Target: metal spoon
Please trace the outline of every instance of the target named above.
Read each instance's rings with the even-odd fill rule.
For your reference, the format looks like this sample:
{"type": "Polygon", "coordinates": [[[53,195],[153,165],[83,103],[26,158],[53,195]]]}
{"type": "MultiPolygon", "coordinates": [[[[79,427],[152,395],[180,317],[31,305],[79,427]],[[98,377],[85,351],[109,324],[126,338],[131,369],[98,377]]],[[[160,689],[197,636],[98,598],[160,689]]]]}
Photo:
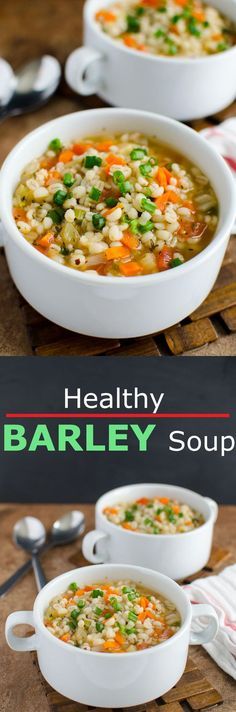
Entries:
{"type": "MultiPolygon", "coordinates": [[[[85,518],[83,513],[78,510],[72,510],[63,515],[62,517],[54,522],[49,533],[48,539],[44,546],[43,545],[38,553],[42,554],[55,546],[67,544],[72,542],[84,532],[85,526],[85,518]]],[[[31,559],[24,564],[0,586],[0,597],[4,595],[7,591],[31,569],[32,563],[31,559]]]]}
{"type": "Polygon", "coordinates": [[[38,553],[45,543],[46,539],[46,531],[44,526],[41,521],[34,517],[28,516],[18,521],[13,528],[13,539],[16,545],[31,554],[31,559],[37,586],[39,592],[46,583],[46,579],[38,557],[38,553]]]}
{"type": "Polygon", "coordinates": [[[15,115],[38,109],[42,105],[51,97],[56,90],[61,77],[61,69],[60,64],[55,57],[49,55],[45,55],[37,59],[33,60],[26,64],[19,70],[14,75],[13,91],[6,104],[0,108],[0,119],[4,119],[10,115],[15,115]]]}

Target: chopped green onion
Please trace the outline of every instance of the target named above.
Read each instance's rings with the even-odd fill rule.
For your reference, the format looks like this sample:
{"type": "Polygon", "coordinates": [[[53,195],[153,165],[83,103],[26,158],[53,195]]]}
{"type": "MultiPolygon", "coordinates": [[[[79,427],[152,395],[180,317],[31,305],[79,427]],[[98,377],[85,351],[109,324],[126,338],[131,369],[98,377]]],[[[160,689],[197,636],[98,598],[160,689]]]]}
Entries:
{"type": "Polygon", "coordinates": [[[85,168],[91,169],[95,166],[101,166],[102,162],[102,161],[101,157],[94,155],[88,155],[85,157],[84,164],[85,168]]]}
{"type": "Polygon", "coordinates": [[[121,605],[117,600],[115,597],[110,597],[109,601],[116,613],[122,610],[122,606],[121,605]]]}
{"type": "Polygon", "coordinates": [[[126,628],[126,633],[127,635],[136,634],[137,632],[136,628],[134,627],[132,628],[126,628]]]}
{"type": "Polygon", "coordinates": [[[64,245],[62,246],[60,251],[63,256],[68,256],[70,254],[70,250],[64,245]]]}
{"type": "Polygon", "coordinates": [[[112,617],[113,613],[109,612],[107,612],[104,616],[105,619],[108,619],[112,617]]]}
{"type": "Polygon", "coordinates": [[[139,6],[135,8],[135,14],[138,16],[142,16],[145,12],[145,8],[141,6],[139,6]]]}
{"type": "Polygon", "coordinates": [[[118,199],[113,197],[114,196],[110,196],[105,199],[105,204],[106,204],[108,208],[112,208],[116,206],[118,202],[118,199]]]}
{"type": "Polygon", "coordinates": [[[156,204],[151,201],[145,198],[144,197],[141,201],[141,207],[143,210],[147,210],[148,212],[152,214],[154,213],[156,209],[156,204]]]}
{"type": "Polygon", "coordinates": [[[95,610],[95,614],[99,616],[102,614],[102,609],[101,609],[98,607],[96,607],[95,610]]]}
{"type": "Polygon", "coordinates": [[[179,266],[183,263],[182,262],[179,258],[174,258],[173,260],[172,258],[170,265],[172,268],[175,267],[179,266]]]}
{"type": "Polygon", "coordinates": [[[76,591],[77,591],[78,587],[77,583],[73,582],[69,585],[68,589],[69,587],[69,590],[76,591]]]}
{"type": "Polygon", "coordinates": [[[77,609],[73,609],[71,612],[70,616],[73,621],[77,621],[77,619],[79,615],[79,611],[77,609]]]}
{"type": "Polygon", "coordinates": [[[163,510],[163,508],[159,508],[156,510],[156,514],[157,516],[161,514],[163,510]]]}
{"type": "Polygon", "coordinates": [[[49,144],[48,148],[56,153],[60,151],[62,147],[62,144],[60,139],[58,138],[54,138],[49,144]]]}
{"type": "Polygon", "coordinates": [[[229,47],[228,43],[224,42],[222,42],[218,44],[216,50],[217,48],[217,52],[221,52],[225,51],[230,48],[229,47]]]}
{"type": "Polygon", "coordinates": [[[67,197],[67,193],[65,191],[61,190],[57,190],[54,195],[53,198],[54,203],[59,206],[63,205],[64,202],[67,197]]]}
{"type": "Polygon", "coordinates": [[[178,515],[179,518],[183,518],[184,514],[181,512],[179,512],[178,515]]]}
{"type": "Polygon", "coordinates": [[[99,589],[94,589],[92,592],[92,598],[94,598],[103,597],[104,595],[103,591],[99,589]]]}
{"type": "Polygon", "coordinates": [[[130,156],[131,160],[135,160],[134,161],[143,159],[146,154],[147,156],[147,152],[146,148],[136,148],[131,151],[130,156]]]}
{"type": "Polygon", "coordinates": [[[64,216],[64,211],[63,209],[58,207],[58,208],[48,210],[47,217],[50,217],[52,220],[54,224],[59,224],[61,223],[64,216]]]}
{"type": "Polygon", "coordinates": [[[132,184],[128,181],[124,181],[119,184],[119,188],[122,195],[125,195],[126,193],[130,193],[132,189],[132,184]]]}
{"type": "MultiPolygon", "coordinates": [[[[137,234],[138,230],[138,219],[132,219],[129,224],[129,228],[132,233],[133,234],[137,234]]],[[[132,508],[133,511],[135,506],[135,504],[132,508]]]]}
{"type": "Polygon", "coordinates": [[[147,223],[143,225],[139,224],[139,232],[142,234],[147,233],[145,232],[151,231],[154,227],[154,223],[150,220],[151,221],[147,221],[147,223]]]}
{"type": "Polygon", "coordinates": [[[208,28],[210,25],[211,24],[207,21],[203,21],[203,23],[202,23],[204,28],[208,28]]]}
{"type": "Polygon", "coordinates": [[[132,611],[131,610],[128,614],[128,620],[130,620],[134,622],[138,621],[137,620],[137,614],[132,611]]]}
{"type": "Polygon", "coordinates": [[[126,521],[130,522],[134,521],[135,518],[133,514],[130,510],[126,510],[128,511],[125,511],[125,521],[128,522],[126,521]]]}
{"type": "Polygon", "coordinates": [[[85,601],[81,599],[80,599],[77,604],[77,605],[79,609],[83,609],[85,606],[85,601]]]}
{"type": "Polygon", "coordinates": [[[124,175],[122,171],[118,170],[114,171],[113,175],[112,175],[114,183],[117,185],[118,185],[122,182],[124,182],[124,175]]]}
{"type": "Polygon", "coordinates": [[[123,625],[122,625],[119,623],[117,623],[119,629],[121,633],[125,635],[127,632],[127,628],[123,625]]]}
{"type": "Polygon", "coordinates": [[[164,7],[157,8],[157,11],[161,13],[165,13],[167,10],[167,8],[163,6],[164,7]]]}
{"type": "Polygon", "coordinates": [[[175,55],[177,53],[178,49],[176,45],[171,38],[167,37],[165,41],[168,46],[168,53],[171,55],[175,55]]]}
{"type": "Polygon", "coordinates": [[[97,188],[94,186],[93,186],[90,191],[89,196],[93,201],[98,201],[101,195],[101,193],[102,191],[97,188]]]}
{"type": "Polygon", "coordinates": [[[151,519],[147,517],[148,518],[145,518],[144,522],[145,526],[151,526],[151,527],[155,526],[153,520],[151,520],[151,519]]]}
{"type": "Polygon", "coordinates": [[[172,24],[177,24],[179,20],[183,18],[183,13],[179,14],[176,14],[172,16],[171,21],[172,24]]]}
{"type": "Polygon", "coordinates": [[[102,622],[98,621],[96,623],[96,628],[97,632],[102,632],[104,628],[104,624],[102,622]]]}
{"type": "Polygon", "coordinates": [[[158,29],[154,32],[154,36],[158,39],[165,36],[166,33],[160,28],[158,29]]]}
{"type": "Polygon", "coordinates": [[[131,33],[135,33],[140,31],[140,24],[134,15],[127,15],[126,19],[127,23],[127,31],[131,33]]]}
{"type": "Polygon", "coordinates": [[[193,36],[200,37],[201,35],[201,33],[197,26],[196,19],[192,16],[190,16],[187,25],[188,30],[193,36]]]}
{"type": "Polygon", "coordinates": [[[141,174],[141,175],[146,176],[152,171],[152,166],[150,160],[145,163],[144,163],[139,166],[139,170],[141,174]]]}
{"type": "Polygon", "coordinates": [[[106,219],[101,215],[98,213],[94,213],[92,217],[92,222],[95,229],[100,231],[104,227],[106,223],[106,219]]]}
{"type": "Polygon", "coordinates": [[[130,602],[132,602],[137,596],[136,592],[134,591],[129,593],[128,593],[127,597],[130,602]]]}
{"type": "Polygon", "coordinates": [[[64,174],[63,181],[64,185],[66,185],[66,187],[70,187],[74,184],[75,180],[70,172],[64,174]]]}

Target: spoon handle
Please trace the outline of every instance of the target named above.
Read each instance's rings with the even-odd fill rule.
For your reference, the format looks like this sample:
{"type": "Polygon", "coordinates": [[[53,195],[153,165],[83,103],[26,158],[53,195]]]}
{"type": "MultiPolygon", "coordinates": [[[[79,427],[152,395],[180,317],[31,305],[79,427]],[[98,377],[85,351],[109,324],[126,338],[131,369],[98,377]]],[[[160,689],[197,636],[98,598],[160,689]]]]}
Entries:
{"type": "MultiPolygon", "coordinates": [[[[0,597],[4,596],[12,586],[13,586],[27,573],[31,570],[32,564],[32,559],[27,560],[22,566],[17,569],[14,574],[13,574],[1,585],[0,586],[0,597]]],[[[53,546],[52,542],[48,542],[40,551],[40,556],[42,552],[43,553],[47,551],[53,546]]]]}
{"type": "Polygon", "coordinates": [[[39,559],[38,554],[32,554],[32,565],[35,577],[37,588],[39,592],[44,586],[47,583],[46,578],[39,559]]]}

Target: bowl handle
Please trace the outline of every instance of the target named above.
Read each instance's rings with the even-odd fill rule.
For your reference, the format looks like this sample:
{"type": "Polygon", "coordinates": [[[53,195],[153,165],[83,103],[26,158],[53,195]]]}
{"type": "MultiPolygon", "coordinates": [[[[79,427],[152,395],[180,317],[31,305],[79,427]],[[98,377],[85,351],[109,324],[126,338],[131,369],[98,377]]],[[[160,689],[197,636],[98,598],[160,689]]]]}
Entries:
{"type": "Polygon", "coordinates": [[[108,540],[108,536],[103,532],[98,530],[94,530],[85,535],[82,544],[82,551],[85,558],[92,563],[98,564],[107,562],[108,558],[104,551],[103,555],[99,555],[96,551],[96,546],[99,541],[103,541],[108,540]]]}
{"type": "Polygon", "coordinates": [[[17,611],[10,614],[6,620],[5,629],[5,636],[8,644],[10,648],[18,652],[33,651],[37,650],[38,644],[37,635],[35,634],[29,637],[19,637],[14,634],[13,630],[16,625],[27,624],[34,627],[34,620],[32,611],[17,611]]]}
{"type": "Polygon", "coordinates": [[[204,617],[209,619],[208,624],[203,628],[199,631],[190,631],[190,644],[206,644],[215,638],[219,628],[219,622],[218,617],[214,609],[211,605],[207,604],[193,604],[192,607],[192,620],[203,616],[204,617]]]}
{"type": "Polygon", "coordinates": [[[65,65],[65,78],[70,87],[76,92],[83,95],[90,95],[97,92],[101,86],[102,76],[102,66],[103,56],[97,51],[89,47],[82,47],[73,51],[68,58],[65,65]]]}
{"type": "Polygon", "coordinates": [[[218,507],[217,503],[212,499],[208,497],[204,497],[205,500],[208,504],[210,508],[213,515],[214,522],[216,522],[218,515],[219,508],[218,507]]]}

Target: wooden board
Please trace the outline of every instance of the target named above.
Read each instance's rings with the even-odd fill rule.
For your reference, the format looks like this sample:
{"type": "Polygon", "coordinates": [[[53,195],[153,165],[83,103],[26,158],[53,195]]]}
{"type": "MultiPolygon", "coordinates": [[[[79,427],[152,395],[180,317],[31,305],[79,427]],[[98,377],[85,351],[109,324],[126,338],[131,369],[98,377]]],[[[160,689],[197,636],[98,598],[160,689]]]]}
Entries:
{"type": "MultiPolygon", "coordinates": [[[[167,354],[171,356],[196,355],[236,355],[236,237],[232,237],[221,273],[210,295],[197,311],[182,323],[160,334],[129,340],[118,340],[96,339],[74,334],[54,325],[35,312],[22,299],[13,285],[5,264],[4,258],[0,257],[1,266],[0,289],[0,355],[16,355],[33,354],[39,356],[62,355],[82,355],[159,356],[167,354]]],[[[31,3],[20,0],[8,0],[8,3],[0,3],[0,39],[1,53],[16,68],[28,59],[44,52],[50,52],[56,55],[62,64],[70,52],[82,43],[82,12],[83,0],[35,0],[31,3]],[[21,22],[27,6],[27,22],[21,22]]],[[[62,80],[59,90],[50,103],[35,113],[9,119],[1,125],[0,144],[0,163],[15,143],[30,130],[50,119],[73,111],[106,106],[97,96],[84,97],[73,94],[62,80]]],[[[198,131],[208,126],[215,125],[230,116],[236,116],[236,102],[223,112],[191,123],[192,127],[198,131]]]]}
{"type": "MultiPolygon", "coordinates": [[[[235,682],[219,669],[203,649],[195,646],[191,650],[184,675],[175,687],[160,699],[134,709],[134,712],[159,712],[160,708],[165,712],[188,712],[206,709],[210,712],[217,706],[222,705],[221,712],[236,712],[235,682]]],[[[35,654],[16,654],[7,648],[2,629],[0,650],[1,664],[0,689],[0,712],[59,712],[88,712],[89,708],[71,701],[54,691],[43,679],[39,670],[35,654]]],[[[70,509],[71,505],[48,504],[26,505],[0,504],[0,523],[4,546],[0,552],[1,582],[9,575],[26,559],[24,553],[16,548],[11,540],[12,527],[16,520],[29,513],[40,518],[48,529],[54,520],[70,509]]],[[[205,576],[211,573],[218,573],[222,568],[236,560],[236,529],[235,524],[236,506],[221,507],[215,531],[214,545],[210,559],[206,567],[199,575],[205,576]]],[[[46,554],[42,561],[48,579],[74,567],[80,567],[85,563],[81,553],[81,547],[79,541],[67,546],[58,548],[46,554]]],[[[31,609],[35,594],[35,584],[32,573],[27,576],[0,601],[3,621],[13,609],[31,609]]],[[[91,529],[94,524],[94,507],[90,505],[77,505],[73,502],[73,508],[82,509],[86,517],[87,529],[91,529]]]]}

